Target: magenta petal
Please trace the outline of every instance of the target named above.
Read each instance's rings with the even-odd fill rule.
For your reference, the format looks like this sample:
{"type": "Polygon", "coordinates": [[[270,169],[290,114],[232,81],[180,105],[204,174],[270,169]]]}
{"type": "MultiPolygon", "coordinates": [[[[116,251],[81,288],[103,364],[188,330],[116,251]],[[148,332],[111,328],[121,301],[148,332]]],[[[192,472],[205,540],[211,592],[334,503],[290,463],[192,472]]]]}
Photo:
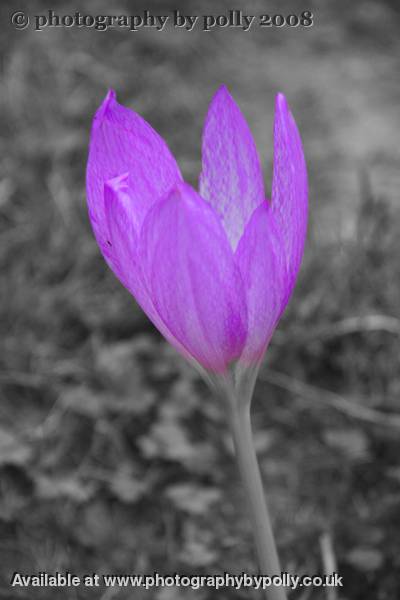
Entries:
{"type": "Polygon", "coordinates": [[[289,275],[289,294],[293,288],[303,254],[307,225],[308,190],[306,165],[299,133],[293,117],[289,109],[285,97],[279,93],[276,100],[276,108],[274,126],[274,165],[272,189],[272,209],[277,222],[283,234],[289,275]]]}
{"type": "Polygon", "coordinates": [[[181,183],[149,212],[143,225],[140,243],[140,256],[148,277],[148,284],[155,307],[168,328],[195,360],[207,369],[224,373],[230,362],[241,354],[246,335],[246,304],[240,274],[234,263],[234,257],[227,238],[219,219],[210,206],[187,184],[181,183]]]}
{"type": "Polygon", "coordinates": [[[118,176],[129,173],[127,183],[130,189],[132,219],[140,226],[147,211],[153,203],[165,195],[174,184],[182,179],[179,169],[174,158],[163,140],[144,119],[131,110],[122,106],[116,101],[115,92],[110,91],[95,115],[92,127],[87,172],[87,193],[90,219],[98,242],[108,262],[112,265],[114,258],[112,250],[107,242],[108,234],[104,208],[104,186],[107,181],[118,176]]]}
{"type": "Polygon", "coordinates": [[[128,183],[128,175],[125,174],[110,180],[104,185],[104,199],[105,225],[107,229],[108,237],[106,242],[113,257],[113,261],[112,268],[114,272],[124,285],[136,296],[136,288],[139,279],[138,274],[137,253],[138,233],[135,221],[132,214],[131,208],[132,200],[130,194],[130,189],[128,183]]]}
{"type": "Polygon", "coordinates": [[[225,86],[222,86],[215,95],[210,105],[203,130],[202,155],[202,172],[200,176],[199,189],[201,196],[207,200],[221,217],[231,245],[234,250],[254,209],[265,199],[262,170],[256,147],[250,130],[240,110],[225,86]]]}
{"type": "Polygon", "coordinates": [[[235,255],[235,261],[240,270],[245,288],[248,314],[248,335],[241,359],[250,362],[256,361],[261,358],[271,337],[285,304],[286,298],[287,275],[284,249],[282,235],[276,223],[270,205],[265,200],[254,212],[238,245],[235,255]]]}
{"type": "Polygon", "coordinates": [[[113,254],[114,259],[112,267],[115,273],[122,283],[130,292],[153,323],[170,343],[176,346],[181,353],[190,358],[183,346],[176,340],[159,316],[146,287],[141,263],[138,259],[138,236],[134,221],[132,220],[131,205],[132,200],[129,195],[129,187],[127,183],[127,175],[109,181],[105,186],[105,212],[109,237],[108,244],[113,254]]]}

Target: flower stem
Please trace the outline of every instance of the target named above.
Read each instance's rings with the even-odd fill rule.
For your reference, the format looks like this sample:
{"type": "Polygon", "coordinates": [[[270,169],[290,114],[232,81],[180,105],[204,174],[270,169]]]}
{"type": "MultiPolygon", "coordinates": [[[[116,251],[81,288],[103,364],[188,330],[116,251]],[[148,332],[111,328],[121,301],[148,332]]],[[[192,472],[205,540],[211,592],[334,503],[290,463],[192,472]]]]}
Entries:
{"type": "MultiPolygon", "coordinates": [[[[230,406],[231,426],[239,469],[245,490],[246,498],[249,504],[250,516],[257,552],[261,574],[272,576],[281,574],[281,569],[267,507],[259,468],[253,444],[250,415],[250,402],[234,402],[230,406]]],[[[266,596],[268,600],[286,600],[286,593],[283,587],[270,586],[267,591],[266,596]]]]}

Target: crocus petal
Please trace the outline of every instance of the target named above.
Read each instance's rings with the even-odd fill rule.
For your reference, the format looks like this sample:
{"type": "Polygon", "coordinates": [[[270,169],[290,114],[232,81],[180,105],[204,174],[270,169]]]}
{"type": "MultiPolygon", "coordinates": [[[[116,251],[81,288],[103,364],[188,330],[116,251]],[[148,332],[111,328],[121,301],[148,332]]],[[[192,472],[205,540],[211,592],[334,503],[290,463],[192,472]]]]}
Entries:
{"type": "Polygon", "coordinates": [[[235,255],[235,261],[240,270],[246,295],[248,316],[248,334],[242,356],[240,361],[254,362],[261,358],[271,337],[285,304],[287,276],[283,239],[269,204],[265,200],[254,212],[238,245],[235,255]]]}
{"type": "Polygon", "coordinates": [[[308,193],[306,165],[299,133],[293,117],[289,109],[285,97],[279,93],[276,100],[274,128],[274,164],[272,190],[272,209],[276,220],[283,234],[289,275],[289,295],[293,288],[300,265],[303,253],[307,226],[307,215],[308,193]]]}
{"type": "Polygon", "coordinates": [[[202,153],[202,171],[199,182],[199,189],[201,196],[207,200],[221,217],[230,242],[234,250],[253,211],[264,199],[264,190],[262,170],[256,147],[250,130],[240,110],[225,86],[222,86],[215,95],[210,105],[203,130],[202,153]]]}
{"type": "Polygon", "coordinates": [[[130,190],[132,220],[140,226],[145,214],[152,204],[163,196],[178,181],[182,179],[179,169],[174,158],[163,140],[144,119],[131,110],[117,103],[115,93],[111,90],[96,113],[92,127],[87,172],[87,193],[90,219],[98,242],[104,255],[112,267],[115,258],[112,249],[108,243],[108,231],[104,208],[104,184],[110,179],[128,173],[128,183],[130,190]]]}
{"type": "Polygon", "coordinates": [[[223,373],[230,363],[241,354],[247,331],[245,298],[240,275],[235,265],[232,251],[220,220],[211,207],[187,184],[182,183],[177,185],[170,194],[151,209],[144,222],[140,242],[140,258],[147,275],[147,281],[155,307],[167,327],[187,350],[204,368],[223,373]]]}
{"type": "Polygon", "coordinates": [[[169,342],[175,346],[186,358],[191,358],[187,351],[173,336],[157,313],[146,286],[141,264],[138,258],[138,235],[134,220],[132,218],[130,190],[127,180],[128,176],[124,175],[107,182],[105,186],[105,213],[109,237],[108,243],[113,253],[114,259],[113,270],[122,283],[130,292],[153,323],[169,342]]]}
{"type": "Polygon", "coordinates": [[[132,294],[136,297],[136,289],[140,282],[139,267],[137,259],[137,250],[138,232],[135,219],[131,209],[132,203],[128,181],[128,174],[125,174],[112,179],[105,183],[104,190],[104,202],[105,224],[108,234],[107,243],[113,255],[113,270],[122,283],[130,290],[132,294]]]}

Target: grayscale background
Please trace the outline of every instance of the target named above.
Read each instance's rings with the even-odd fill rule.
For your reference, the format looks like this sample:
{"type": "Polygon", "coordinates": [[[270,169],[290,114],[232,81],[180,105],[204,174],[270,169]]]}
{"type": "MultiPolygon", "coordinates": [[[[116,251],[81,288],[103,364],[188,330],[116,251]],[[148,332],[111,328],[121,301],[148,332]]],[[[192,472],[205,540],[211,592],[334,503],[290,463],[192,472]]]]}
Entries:
{"type": "Polygon", "coordinates": [[[193,370],[168,346],[106,266],[95,243],[87,218],[84,180],[91,117],[110,86],[116,89],[120,101],[143,115],[167,141],[188,181],[195,185],[200,168],[201,127],[212,93],[225,82],[246,116],[263,159],[267,190],[271,183],[273,103],[276,92],[285,92],[301,131],[310,177],[310,225],[305,256],[296,291],[268,350],[255,393],[252,412],[256,444],[284,570],[297,574],[321,573],[334,564],[346,583],[343,590],[301,590],[292,593],[290,600],[392,600],[400,596],[400,373],[400,208],[399,199],[400,14],[397,1],[192,2],[23,2],[0,2],[0,255],[1,299],[0,312],[0,599],[95,599],[213,600],[261,598],[248,590],[132,589],[58,590],[10,588],[12,572],[133,573],[203,574],[257,572],[252,540],[225,415],[193,370]],[[177,8],[190,15],[224,14],[230,9],[241,9],[247,14],[300,14],[304,9],[314,12],[314,27],[200,31],[141,31],[53,28],[16,30],[10,23],[10,13],[22,9],[32,18],[53,9],[57,14],[140,14],[145,10],[164,15],[177,8]]]}

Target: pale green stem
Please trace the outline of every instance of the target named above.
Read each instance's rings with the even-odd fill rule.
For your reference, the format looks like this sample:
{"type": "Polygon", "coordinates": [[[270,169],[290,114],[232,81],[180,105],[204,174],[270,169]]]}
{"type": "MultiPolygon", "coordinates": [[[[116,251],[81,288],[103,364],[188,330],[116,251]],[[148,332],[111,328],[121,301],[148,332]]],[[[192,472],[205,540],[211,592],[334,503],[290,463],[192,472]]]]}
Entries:
{"type": "MultiPolygon", "coordinates": [[[[259,468],[254,448],[251,426],[250,413],[250,399],[239,398],[229,402],[230,418],[234,442],[239,468],[245,491],[246,499],[249,505],[250,516],[257,552],[261,575],[281,576],[281,569],[267,507],[259,468]]],[[[266,589],[266,600],[286,600],[285,588],[272,586],[266,589]]]]}

